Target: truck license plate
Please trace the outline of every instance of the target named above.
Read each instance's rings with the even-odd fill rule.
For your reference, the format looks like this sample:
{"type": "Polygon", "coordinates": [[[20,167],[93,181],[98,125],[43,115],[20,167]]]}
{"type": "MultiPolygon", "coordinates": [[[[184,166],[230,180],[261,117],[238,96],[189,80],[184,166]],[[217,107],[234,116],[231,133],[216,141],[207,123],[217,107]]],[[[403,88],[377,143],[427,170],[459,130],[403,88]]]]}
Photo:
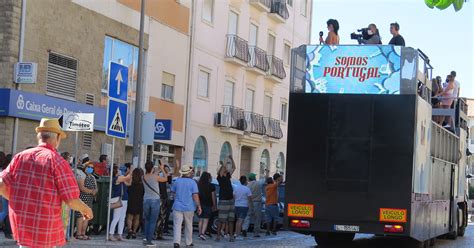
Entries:
{"type": "Polygon", "coordinates": [[[334,229],[337,231],[354,232],[359,232],[360,229],[359,226],[342,225],[334,225],[334,229]]]}

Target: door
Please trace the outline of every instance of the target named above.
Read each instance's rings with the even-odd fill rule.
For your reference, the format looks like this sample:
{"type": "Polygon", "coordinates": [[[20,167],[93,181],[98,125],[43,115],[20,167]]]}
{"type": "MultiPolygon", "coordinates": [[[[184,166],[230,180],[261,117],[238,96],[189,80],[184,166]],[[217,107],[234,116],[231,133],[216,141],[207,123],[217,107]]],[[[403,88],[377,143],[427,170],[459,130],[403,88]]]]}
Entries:
{"type": "Polygon", "coordinates": [[[238,16],[235,12],[231,11],[230,10],[229,15],[228,30],[228,34],[233,35],[237,35],[238,25],[238,16]]]}
{"type": "Polygon", "coordinates": [[[252,150],[250,147],[244,146],[243,145],[241,152],[240,171],[240,175],[248,175],[251,171],[251,158],[252,150]]]}
{"type": "Polygon", "coordinates": [[[256,25],[252,24],[250,24],[250,28],[249,41],[249,46],[257,46],[258,32],[258,27],[256,25]]]}
{"type": "Polygon", "coordinates": [[[274,55],[275,49],[275,37],[273,35],[269,34],[268,36],[267,53],[269,55],[274,55]]]}

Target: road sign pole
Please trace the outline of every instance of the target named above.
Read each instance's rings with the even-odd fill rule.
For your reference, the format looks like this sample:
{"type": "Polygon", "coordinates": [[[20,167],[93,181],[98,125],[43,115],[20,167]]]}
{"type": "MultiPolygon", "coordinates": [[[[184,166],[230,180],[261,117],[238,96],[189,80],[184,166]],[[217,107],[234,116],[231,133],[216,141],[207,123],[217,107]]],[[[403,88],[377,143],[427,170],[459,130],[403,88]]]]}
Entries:
{"type": "MultiPolygon", "coordinates": [[[[78,132],[75,132],[75,156],[73,168],[74,170],[74,178],[78,179],[77,178],[77,172],[78,154],[78,132]]],[[[70,212],[72,216],[70,224],[70,229],[71,231],[70,236],[74,236],[75,219],[75,215],[73,210],[70,211],[70,212]]]]}
{"type": "Polygon", "coordinates": [[[138,72],[136,98],[135,112],[134,121],[134,126],[133,149],[133,161],[138,160],[137,168],[140,168],[141,152],[141,116],[143,105],[142,101],[143,89],[143,65],[144,33],[144,28],[145,6],[145,0],[141,0],[141,9],[140,24],[139,45],[138,68],[138,72]]]}
{"type": "Polygon", "coordinates": [[[110,225],[110,211],[111,213],[110,205],[112,190],[113,169],[114,161],[115,140],[115,138],[114,137],[112,140],[112,146],[111,163],[110,170],[109,174],[110,174],[109,188],[108,203],[107,201],[108,206],[107,217],[106,239],[107,242],[108,240],[110,225]]]}

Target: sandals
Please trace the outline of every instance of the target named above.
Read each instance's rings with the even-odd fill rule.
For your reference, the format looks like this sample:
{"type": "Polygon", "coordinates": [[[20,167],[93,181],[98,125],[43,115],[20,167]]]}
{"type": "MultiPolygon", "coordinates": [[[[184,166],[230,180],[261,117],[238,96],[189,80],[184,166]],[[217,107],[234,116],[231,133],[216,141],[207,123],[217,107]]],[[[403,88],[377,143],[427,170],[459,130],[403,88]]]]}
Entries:
{"type": "Polygon", "coordinates": [[[80,235],[76,236],[76,239],[79,240],[91,240],[89,239],[91,238],[86,235],[80,235]]]}

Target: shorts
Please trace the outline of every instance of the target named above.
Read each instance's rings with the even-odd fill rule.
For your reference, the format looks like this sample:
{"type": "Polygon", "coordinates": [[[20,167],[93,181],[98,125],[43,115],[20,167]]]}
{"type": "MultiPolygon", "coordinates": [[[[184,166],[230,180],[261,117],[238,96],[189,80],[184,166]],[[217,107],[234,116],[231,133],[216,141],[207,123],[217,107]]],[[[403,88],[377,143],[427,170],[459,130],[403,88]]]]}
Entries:
{"type": "Polygon", "coordinates": [[[265,217],[266,223],[270,223],[273,221],[274,221],[278,222],[280,217],[279,216],[279,212],[278,205],[274,204],[272,205],[266,205],[265,208],[265,217]]]}
{"type": "Polygon", "coordinates": [[[235,217],[236,219],[240,219],[242,220],[246,218],[248,213],[249,207],[235,207],[235,217]]]}
{"type": "Polygon", "coordinates": [[[235,205],[234,200],[220,200],[218,204],[218,211],[219,209],[218,217],[219,221],[223,223],[236,221],[235,220],[235,205]]]}
{"type": "Polygon", "coordinates": [[[201,206],[202,210],[201,216],[200,214],[199,217],[201,219],[210,219],[212,215],[212,207],[208,206],[201,206]]]}

